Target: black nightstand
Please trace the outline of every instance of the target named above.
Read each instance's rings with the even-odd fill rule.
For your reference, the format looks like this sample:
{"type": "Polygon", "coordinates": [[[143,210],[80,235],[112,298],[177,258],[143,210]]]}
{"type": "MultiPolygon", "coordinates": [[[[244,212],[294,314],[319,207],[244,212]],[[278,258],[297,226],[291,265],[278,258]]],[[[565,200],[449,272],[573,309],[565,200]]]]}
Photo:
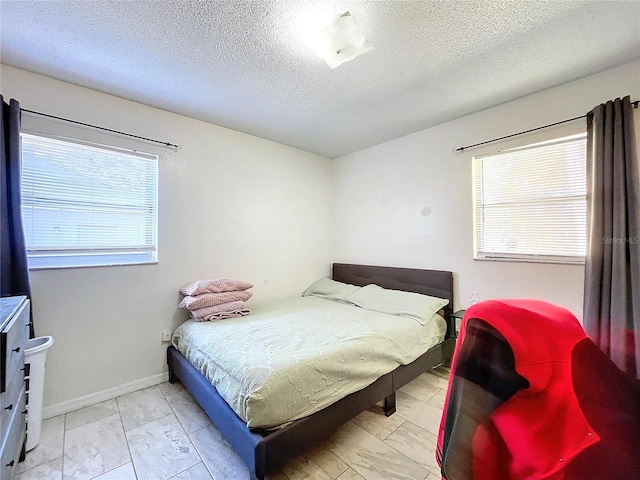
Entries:
{"type": "Polygon", "coordinates": [[[459,319],[460,321],[463,319],[466,309],[462,309],[455,312],[450,315],[450,319],[454,325],[455,332],[454,335],[456,338],[458,335],[459,319]]]}

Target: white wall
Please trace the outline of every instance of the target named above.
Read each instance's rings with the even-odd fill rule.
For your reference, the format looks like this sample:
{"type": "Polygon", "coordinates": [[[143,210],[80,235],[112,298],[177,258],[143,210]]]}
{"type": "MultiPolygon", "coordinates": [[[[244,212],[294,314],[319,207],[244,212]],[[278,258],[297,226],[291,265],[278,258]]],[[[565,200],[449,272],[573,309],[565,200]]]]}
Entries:
{"type": "MultiPolygon", "coordinates": [[[[633,101],[640,98],[640,63],[634,63],[586,78],[388,142],[335,160],[336,260],[386,265],[453,270],[456,278],[455,307],[467,307],[473,291],[477,291],[480,299],[516,297],[539,298],[567,307],[581,319],[584,266],[480,261],[473,261],[471,156],[506,147],[506,142],[455,154],[455,148],[484,141],[584,114],[600,103],[630,94],[633,101]]],[[[517,138],[516,142],[529,143],[534,137],[530,135],[517,138]]],[[[572,129],[585,123],[576,122],[563,128],[572,129]]],[[[554,129],[548,129],[541,135],[555,135],[554,129]]]]}
{"type": "Polygon", "coordinates": [[[165,370],[166,344],[160,343],[161,330],[173,330],[185,316],[175,308],[179,300],[178,287],[194,279],[209,276],[232,276],[255,283],[251,304],[278,297],[292,296],[326,273],[332,261],[453,270],[456,276],[456,307],[466,307],[473,290],[481,297],[537,297],[565,306],[581,317],[583,270],[581,266],[472,261],[471,156],[483,150],[454,153],[455,148],[586,113],[598,103],[627,94],[640,99],[640,64],[635,63],[521,99],[331,161],[325,158],[251,136],[5,66],[0,66],[0,85],[5,99],[16,98],[27,108],[180,144],[181,150],[161,154],[159,183],[159,261],[157,265],[35,271],[31,273],[37,335],[54,335],[56,345],[49,351],[45,389],[45,405],[51,413],[76,405],[75,400],[146,379],[153,383],[165,370]]]}
{"type": "Polygon", "coordinates": [[[73,404],[72,400],[143,379],[155,380],[166,370],[166,343],[161,343],[161,331],[175,329],[186,316],[175,308],[180,299],[179,286],[202,277],[231,276],[255,284],[249,305],[278,297],[299,295],[312,281],[329,273],[333,246],[332,164],[329,159],[248,135],[2,65],[0,80],[3,97],[18,99],[22,107],[179,144],[182,148],[177,152],[165,151],[159,163],[159,264],[153,265],[31,271],[31,276],[36,335],[53,335],[55,343],[47,355],[45,405],[51,413],[73,404]]]}

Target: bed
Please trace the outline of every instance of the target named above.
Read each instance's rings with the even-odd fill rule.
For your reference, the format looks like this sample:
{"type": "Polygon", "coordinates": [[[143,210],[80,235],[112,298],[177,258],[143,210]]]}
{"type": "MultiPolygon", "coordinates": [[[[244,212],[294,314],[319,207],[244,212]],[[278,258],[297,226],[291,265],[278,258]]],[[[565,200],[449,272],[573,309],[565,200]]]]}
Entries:
{"type": "Polygon", "coordinates": [[[449,300],[449,304],[442,310],[442,316],[447,322],[444,337],[439,343],[418,356],[415,360],[382,375],[367,385],[314,413],[281,425],[277,422],[278,429],[249,428],[246,421],[233,410],[199,368],[193,365],[173,346],[168,348],[169,381],[181,381],[249,468],[252,478],[262,480],[268,472],[274,470],[318,441],[329,436],[338,427],[377,403],[383,401],[385,414],[390,415],[395,412],[395,391],[429,369],[441,364],[449,364],[455,343],[454,326],[450,322],[451,307],[453,300],[453,281],[452,272],[346,264],[333,264],[332,278],[337,281],[358,286],[374,284],[384,288],[424,294],[449,300]]]}

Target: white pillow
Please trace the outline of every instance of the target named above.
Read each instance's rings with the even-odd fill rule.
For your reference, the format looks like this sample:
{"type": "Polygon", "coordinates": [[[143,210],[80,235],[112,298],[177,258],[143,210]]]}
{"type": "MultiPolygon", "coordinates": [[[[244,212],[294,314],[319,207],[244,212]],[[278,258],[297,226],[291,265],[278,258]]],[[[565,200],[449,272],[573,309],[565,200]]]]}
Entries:
{"type": "Polygon", "coordinates": [[[308,296],[313,296],[348,303],[345,299],[347,296],[355,292],[361,288],[353,285],[335,281],[327,277],[323,277],[315,282],[306,289],[302,294],[303,297],[308,296]]]}
{"type": "Polygon", "coordinates": [[[385,289],[377,285],[371,284],[359,289],[346,297],[346,300],[365,309],[394,315],[412,318],[418,321],[420,324],[425,325],[432,316],[448,304],[449,300],[416,293],[385,289]]]}

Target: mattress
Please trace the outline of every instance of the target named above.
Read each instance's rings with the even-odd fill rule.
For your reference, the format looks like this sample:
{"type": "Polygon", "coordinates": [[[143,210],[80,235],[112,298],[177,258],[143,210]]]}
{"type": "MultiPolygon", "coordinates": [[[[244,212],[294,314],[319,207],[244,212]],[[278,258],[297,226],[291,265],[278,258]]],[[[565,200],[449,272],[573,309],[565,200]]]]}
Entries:
{"type": "Polygon", "coordinates": [[[302,297],[255,307],[249,316],[212,322],[186,321],[174,332],[172,345],[209,380],[223,398],[249,428],[276,428],[319,411],[346,396],[367,386],[399,366],[409,364],[445,338],[446,322],[437,313],[423,326],[414,319],[370,311],[355,306],[315,297],[302,297]]]}

